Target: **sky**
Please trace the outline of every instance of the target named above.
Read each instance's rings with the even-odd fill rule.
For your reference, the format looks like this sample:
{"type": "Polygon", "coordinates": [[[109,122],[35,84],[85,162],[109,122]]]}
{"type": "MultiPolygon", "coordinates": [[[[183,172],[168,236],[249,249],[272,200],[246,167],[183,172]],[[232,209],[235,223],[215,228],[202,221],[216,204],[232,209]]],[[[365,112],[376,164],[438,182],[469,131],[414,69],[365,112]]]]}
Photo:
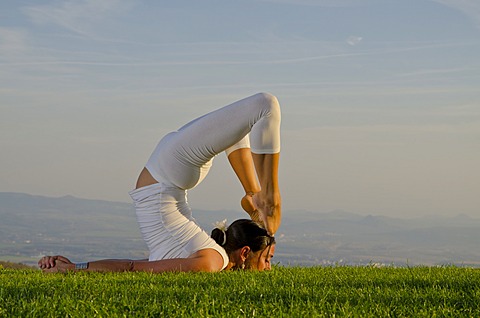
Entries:
{"type": "MultiPolygon", "coordinates": [[[[299,211],[325,212],[341,210],[355,213],[401,217],[469,215],[480,218],[480,3],[476,0],[203,0],[154,1],[112,0],[40,1],[0,1],[0,192],[19,192],[57,197],[71,195],[82,198],[130,202],[128,193],[134,186],[138,174],[161,137],[200,115],[257,92],[269,92],[277,96],[282,107],[282,146],[280,177],[284,215],[299,211]]],[[[242,190],[224,155],[220,153],[205,181],[188,193],[192,209],[238,210],[242,190]]]]}

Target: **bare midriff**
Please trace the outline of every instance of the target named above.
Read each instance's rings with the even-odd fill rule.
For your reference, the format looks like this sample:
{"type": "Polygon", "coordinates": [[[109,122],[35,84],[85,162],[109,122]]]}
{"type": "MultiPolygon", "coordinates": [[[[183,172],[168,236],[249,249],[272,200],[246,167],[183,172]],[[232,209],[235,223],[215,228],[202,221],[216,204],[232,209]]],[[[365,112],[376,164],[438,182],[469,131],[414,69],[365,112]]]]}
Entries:
{"type": "Polygon", "coordinates": [[[158,183],[158,181],[154,179],[152,175],[150,173],[146,168],[143,168],[143,169],[139,176],[137,180],[136,187],[136,189],[140,188],[154,184],[158,183]]]}

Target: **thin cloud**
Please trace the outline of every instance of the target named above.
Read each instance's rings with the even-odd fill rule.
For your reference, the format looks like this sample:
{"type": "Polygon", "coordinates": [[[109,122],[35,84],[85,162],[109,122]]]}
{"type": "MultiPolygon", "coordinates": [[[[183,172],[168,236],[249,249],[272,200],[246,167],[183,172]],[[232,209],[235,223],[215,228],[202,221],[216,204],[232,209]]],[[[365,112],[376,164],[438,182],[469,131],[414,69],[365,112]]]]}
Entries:
{"type": "Polygon", "coordinates": [[[459,123],[457,124],[441,123],[409,124],[384,124],[348,125],[337,125],[317,127],[313,127],[298,129],[298,131],[307,132],[312,136],[323,136],[330,132],[330,133],[335,132],[341,134],[346,134],[353,136],[358,136],[362,134],[371,134],[381,135],[387,133],[394,133],[402,135],[434,134],[463,135],[480,134],[480,127],[476,121],[472,123],[459,123]]]}
{"type": "Polygon", "coordinates": [[[127,67],[132,66],[161,66],[216,65],[230,65],[283,64],[290,64],[311,62],[319,60],[361,56],[378,55],[391,54],[412,51],[440,48],[471,45],[471,43],[458,42],[460,43],[437,43],[414,46],[403,47],[383,49],[378,49],[352,53],[340,53],[294,57],[279,58],[270,60],[266,59],[254,59],[244,60],[240,59],[222,60],[191,60],[151,61],[137,61],[133,62],[117,61],[97,61],[67,60],[65,59],[61,60],[17,62],[7,63],[16,66],[23,65],[81,65],[104,66],[123,66],[127,67]]]}
{"type": "Polygon", "coordinates": [[[444,5],[460,11],[467,16],[473,20],[478,28],[480,28],[480,1],[476,0],[431,0],[444,5]]]}
{"type": "Polygon", "coordinates": [[[461,68],[456,68],[434,69],[426,69],[418,70],[413,72],[398,74],[397,77],[416,77],[420,76],[437,75],[455,74],[458,73],[469,72],[479,70],[474,68],[468,67],[463,67],[461,68]]]}
{"type": "Polygon", "coordinates": [[[93,34],[98,31],[95,27],[97,23],[101,22],[108,17],[125,11],[131,5],[131,1],[119,0],[93,0],[75,1],[71,0],[53,4],[26,7],[22,10],[31,20],[35,24],[52,24],[57,25],[75,33],[85,36],[94,37],[93,34]]]}
{"type": "Polygon", "coordinates": [[[27,35],[24,31],[19,29],[5,28],[0,28],[0,52],[4,55],[17,54],[26,50],[28,46],[27,43],[27,35]]]}
{"type": "Polygon", "coordinates": [[[374,3],[381,3],[381,0],[258,0],[262,2],[267,2],[279,4],[285,4],[305,6],[310,6],[331,7],[354,7],[370,5],[374,3]]]}
{"type": "Polygon", "coordinates": [[[363,39],[363,37],[359,36],[349,36],[346,41],[348,45],[354,46],[358,45],[363,39]]]}

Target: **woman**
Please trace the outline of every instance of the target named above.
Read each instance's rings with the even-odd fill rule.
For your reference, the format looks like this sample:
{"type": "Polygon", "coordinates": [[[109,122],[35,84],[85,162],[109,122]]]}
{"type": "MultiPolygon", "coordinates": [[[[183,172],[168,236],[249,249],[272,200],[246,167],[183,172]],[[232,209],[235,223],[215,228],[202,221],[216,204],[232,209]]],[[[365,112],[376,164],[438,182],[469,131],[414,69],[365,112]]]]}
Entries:
{"type": "Polygon", "coordinates": [[[270,269],[270,261],[275,249],[273,236],[281,223],[281,199],[278,184],[278,169],[280,149],[280,128],[281,114],[277,99],[271,94],[259,93],[226,106],[194,120],[174,132],[169,133],[159,142],[137,180],[136,189],[130,192],[135,205],[137,218],[143,237],[149,249],[150,255],[148,260],[103,260],[86,263],[74,264],[62,256],[45,256],[39,262],[39,267],[48,272],[75,270],[100,271],[149,271],[154,272],[177,271],[217,271],[235,268],[244,268],[261,270],[270,269]],[[187,199],[187,190],[195,187],[206,177],[215,156],[225,150],[230,163],[245,191],[240,204],[253,220],[237,220],[227,229],[213,229],[211,238],[195,223],[187,199]]]}

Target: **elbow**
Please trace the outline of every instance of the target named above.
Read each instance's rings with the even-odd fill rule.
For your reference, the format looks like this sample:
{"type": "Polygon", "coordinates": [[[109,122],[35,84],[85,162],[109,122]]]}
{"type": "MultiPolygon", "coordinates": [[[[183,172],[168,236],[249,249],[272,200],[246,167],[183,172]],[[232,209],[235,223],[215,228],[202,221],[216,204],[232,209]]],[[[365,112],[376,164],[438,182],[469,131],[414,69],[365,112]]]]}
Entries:
{"type": "Polygon", "coordinates": [[[205,272],[211,272],[209,273],[219,272],[223,269],[222,268],[217,266],[211,266],[207,268],[206,268],[205,272]]]}
{"type": "Polygon", "coordinates": [[[199,264],[197,265],[199,265],[196,269],[195,271],[204,272],[209,272],[213,273],[214,272],[218,272],[222,270],[223,269],[222,266],[213,260],[207,260],[199,264]]]}
{"type": "Polygon", "coordinates": [[[217,272],[221,271],[224,267],[224,259],[220,252],[216,250],[212,249],[205,249],[197,252],[197,255],[188,262],[189,266],[189,271],[208,272],[217,272]]]}
{"type": "Polygon", "coordinates": [[[202,272],[208,272],[210,273],[219,272],[223,269],[217,266],[213,265],[209,264],[211,265],[203,265],[197,268],[195,271],[202,272]]]}

